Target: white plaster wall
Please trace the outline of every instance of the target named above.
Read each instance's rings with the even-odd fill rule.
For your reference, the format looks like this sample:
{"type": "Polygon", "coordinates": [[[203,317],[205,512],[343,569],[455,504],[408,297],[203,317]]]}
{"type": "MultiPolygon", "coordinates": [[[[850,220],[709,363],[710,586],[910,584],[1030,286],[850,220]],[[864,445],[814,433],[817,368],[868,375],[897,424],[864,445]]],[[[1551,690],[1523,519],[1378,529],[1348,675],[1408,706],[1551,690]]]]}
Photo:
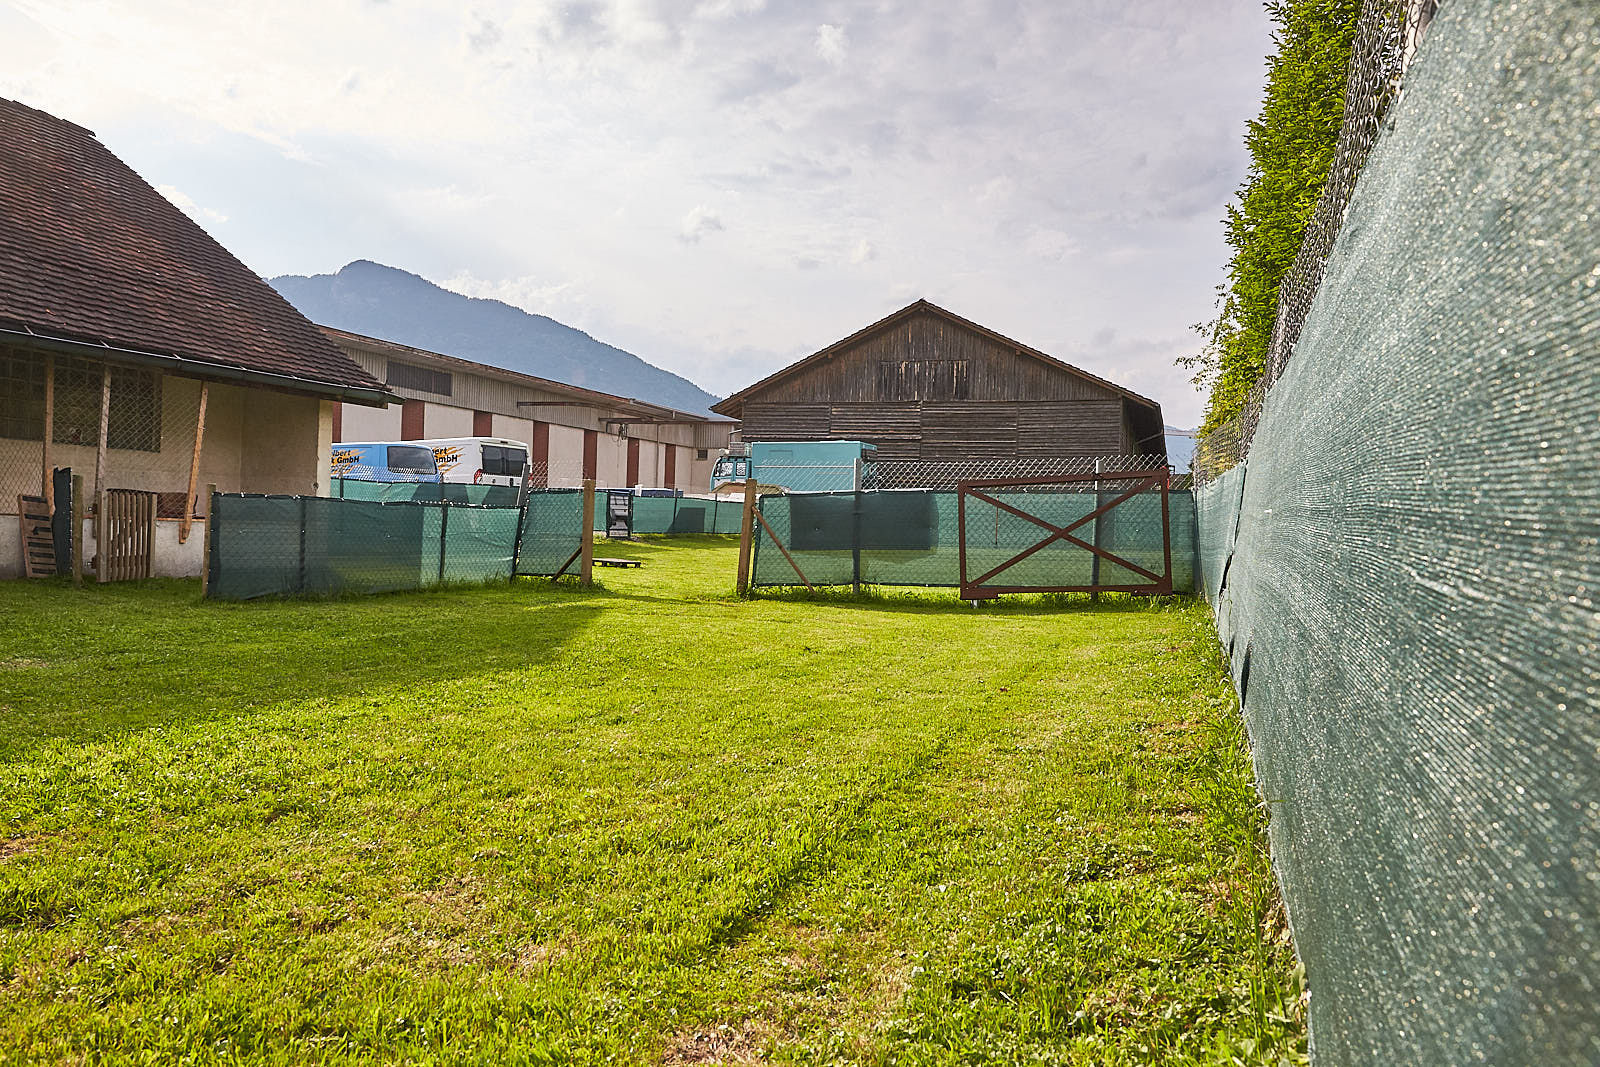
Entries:
{"type": "Polygon", "coordinates": [[[424,438],[444,438],[473,437],[473,410],[428,402],[424,410],[424,438]]]}
{"type": "Polygon", "coordinates": [[[493,436],[520,442],[531,447],[533,436],[533,425],[532,421],[494,413],[492,417],[493,436]]]}
{"type": "MultiPolygon", "coordinates": [[[[152,567],[155,578],[198,578],[201,573],[206,522],[199,520],[193,522],[188,540],[179,543],[179,519],[157,519],[156,524],[152,567]]],[[[15,522],[15,516],[0,516],[0,580],[20,579],[23,574],[19,523],[15,522]]],[[[85,581],[95,581],[93,565],[98,549],[92,518],[81,522],[85,581]]]]}
{"type": "Polygon", "coordinates": [[[596,479],[597,485],[604,487],[620,487],[625,485],[627,462],[627,439],[602,432],[597,436],[597,470],[596,479]]]}
{"type": "Polygon", "coordinates": [[[20,524],[15,514],[0,515],[0,579],[15,579],[22,575],[22,553],[20,524]]]}
{"type": "Polygon", "coordinates": [[[347,442],[372,442],[395,441],[400,439],[401,419],[401,405],[393,404],[385,408],[374,408],[346,403],[342,407],[341,440],[347,442]]]}
{"type": "Polygon", "coordinates": [[[582,483],[583,430],[564,426],[551,425],[549,432],[549,472],[552,486],[574,486],[582,483]]]}

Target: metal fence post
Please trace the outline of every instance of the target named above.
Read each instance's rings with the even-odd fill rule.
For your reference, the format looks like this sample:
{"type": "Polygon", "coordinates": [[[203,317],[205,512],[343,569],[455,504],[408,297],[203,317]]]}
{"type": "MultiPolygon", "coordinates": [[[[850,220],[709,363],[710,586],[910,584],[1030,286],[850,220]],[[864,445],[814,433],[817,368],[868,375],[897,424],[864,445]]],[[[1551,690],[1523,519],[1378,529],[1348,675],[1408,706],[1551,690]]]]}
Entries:
{"type": "Polygon", "coordinates": [[[441,522],[438,564],[438,584],[442,586],[445,580],[446,567],[448,518],[450,507],[448,499],[444,498],[441,491],[441,522]]]}
{"type": "Polygon", "coordinates": [[[299,499],[300,507],[298,577],[297,592],[301,594],[305,593],[306,579],[306,544],[308,513],[307,497],[301,495],[299,499]]]}
{"type": "Polygon", "coordinates": [[[863,462],[858,456],[853,460],[852,469],[853,495],[852,520],[852,535],[853,593],[859,594],[861,589],[861,548],[862,526],[862,480],[863,462]]]}
{"type": "Polygon", "coordinates": [[[208,483],[206,487],[206,504],[204,518],[205,528],[203,532],[201,571],[202,597],[208,596],[213,579],[212,568],[216,560],[215,546],[218,533],[215,519],[216,509],[217,483],[208,483]]]}
{"type": "Polygon", "coordinates": [[[84,495],[84,480],[82,475],[74,474],[72,478],[71,501],[71,522],[72,526],[71,551],[71,564],[73,587],[81,588],[83,581],[83,528],[87,510],[87,501],[84,495]]]}
{"type": "MultiPolygon", "coordinates": [[[[1091,585],[1097,587],[1100,583],[1100,557],[1098,553],[1091,553],[1091,585]]],[[[1103,548],[1101,534],[1101,516],[1097,515],[1094,520],[1093,535],[1093,543],[1096,549],[1103,548]]],[[[1096,511],[1102,506],[1103,502],[1100,482],[1097,477],[1094,483],[1096,511]]],[[[1094,465],[1094,474],[1099,475],[1103,469],[1101,459],[1096,459],[1094,465]]],[[[1099,594],[1097,590],[1091,593],[1092,600],[1099,600],[1099,594]]]]}

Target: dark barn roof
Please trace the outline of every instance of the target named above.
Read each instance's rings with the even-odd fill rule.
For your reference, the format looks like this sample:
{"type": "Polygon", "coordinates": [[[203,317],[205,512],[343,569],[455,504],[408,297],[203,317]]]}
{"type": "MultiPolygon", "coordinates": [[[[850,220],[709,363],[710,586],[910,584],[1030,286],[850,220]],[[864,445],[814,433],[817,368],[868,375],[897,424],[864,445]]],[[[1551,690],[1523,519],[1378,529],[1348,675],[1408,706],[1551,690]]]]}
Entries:
{"type": "Polygon", "coordinates": [[[1094,383],[1144,409],[1160,425],[1160,406],[1157,402],[997,333],[922,299],[915,302],[851,335],[753,384],[712,406],[712,411],[738,419],[744,403],[776,384],[825,362],[875,334],[921,314],[931,314],[973,332],[1023,357],[1036,360],[1050,367],[1094,383]]]}
{"type": "Polygon", "coordinates": [[[110,356],[170,367],[197,377],[250,381],[299,392],[379,405],[392,397],[261,279],[106,148],[88,130],[13,101],[0,99],[0,339],[42,348],[110,356]]]}

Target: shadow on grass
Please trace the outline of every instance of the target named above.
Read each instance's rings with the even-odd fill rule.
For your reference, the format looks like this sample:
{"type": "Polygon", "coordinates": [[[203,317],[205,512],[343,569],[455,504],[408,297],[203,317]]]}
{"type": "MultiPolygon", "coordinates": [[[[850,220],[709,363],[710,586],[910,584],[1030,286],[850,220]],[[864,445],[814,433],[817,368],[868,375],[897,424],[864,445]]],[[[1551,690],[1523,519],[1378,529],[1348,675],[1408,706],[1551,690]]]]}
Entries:
{"type": "Polygon", "coordinates": [[[1189,604],[1194,598],[1188,595],[1148,597],[1106,592],[1096,599],[1085,593],[1013,594],[975,604],[961,599],[954,589],[868,586],[858,593],[846,587],[818,587],[813,591],[795,587],[764,587],[753,592],[751,600],[818,604],[873,611],[942,614],[963,613],[1029,616],[1069,614],[1121,614],[1160,611],[1189,604]]]}
{"type": "Polygon", "coordinates": [[[315,600],[236,602],[200,601],[197,581],[153,581],[73,589],[57,582],[8,583],[8,598],[0,610],[0,762],[12,762],[51,742],[81,743],[152,728],[195,723],[289,700],[374,693],[543,663],[605,610],[601,597],[547,581],[452,588],[430,592],[315,600]]]}

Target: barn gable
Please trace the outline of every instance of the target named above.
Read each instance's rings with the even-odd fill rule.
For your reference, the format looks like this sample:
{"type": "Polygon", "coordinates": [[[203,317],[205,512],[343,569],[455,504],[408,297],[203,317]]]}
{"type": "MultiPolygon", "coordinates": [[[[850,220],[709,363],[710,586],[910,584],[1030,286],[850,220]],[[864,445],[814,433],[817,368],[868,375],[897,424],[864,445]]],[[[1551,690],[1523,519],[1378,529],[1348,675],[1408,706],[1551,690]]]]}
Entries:
{"type": "Polygon", "coordinates": [[[857,439],[877,442],[880,457],[939,461],[1016,456],[1024,458],[1162,453],[1160,405],[926,302],[920,301],[714,405],[713,411],[741,419],[745,441],[857,439]]]}

